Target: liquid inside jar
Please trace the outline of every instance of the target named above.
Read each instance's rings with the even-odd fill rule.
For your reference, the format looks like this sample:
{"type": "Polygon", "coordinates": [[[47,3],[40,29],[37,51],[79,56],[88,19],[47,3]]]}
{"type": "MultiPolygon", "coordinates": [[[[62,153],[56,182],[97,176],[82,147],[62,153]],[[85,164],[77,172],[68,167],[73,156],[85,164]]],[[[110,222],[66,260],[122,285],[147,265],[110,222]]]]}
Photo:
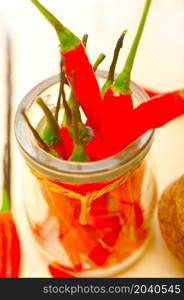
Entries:
{"type": "MultiPolygon", "coordinates": [[[[32,230],[37,240],[41,246],[46,251],[50,261],[57,263],[63,270],[68,271],[78,277],[89,277],[95,274],[99,276],[107,275],[112,272],[118,272],[119,267],[125,266],[142,251],[150,233],[149,222],[153,207],[150,203],[150,199],[154,199],[156,191],[153,178],[147,163],[147,158],[143,162],[132,171],[123,176],[124,179],[122,184],[92,201],[90,211],[86,214],[87,225],[80,225],[81,204],[80,200],[67,196],[61,192],[52,191],[49,186],[43,183],[39,183],[39,187],[42,195],[39,205],[31,207],[29,204],[29,218],[32,230]],[[35,213],[38,215],[38,209],[42,212],[42,216],[36,222],[35,213]]],[[[110,181],[86,184],[73,184],[54,182],[55,184],[84,195],[88,192],[92,192],[101,189],[117,180],[117,178],[110,181]]]]}

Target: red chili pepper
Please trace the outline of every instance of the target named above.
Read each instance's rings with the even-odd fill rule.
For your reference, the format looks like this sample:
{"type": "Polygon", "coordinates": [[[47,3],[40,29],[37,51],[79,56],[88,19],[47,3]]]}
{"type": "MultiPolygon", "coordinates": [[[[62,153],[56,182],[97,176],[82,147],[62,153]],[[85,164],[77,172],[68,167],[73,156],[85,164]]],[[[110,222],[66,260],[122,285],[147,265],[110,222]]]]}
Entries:
{"type": "Polygon", "coordinates": [[[0,212],[0,278],[15,278],[19,277],[20,261],[20,244],[17,232],[13,218],[10,212],[0,212]]]}
{"type": "Polygon", "coordinates": [[[142,184],[143,186],[144,179],[146,175],[145,172],[147,164],[146,160],[145,162],[144,160],[134,171],[131,175],[130,180],[131,181],[132,193],[135,202],[140,202],[140,198],[142,189],[142,184]]]}
{"type": "Polygon", "coordinates": [[[97,149],[101,148],[102,144],[102,140],[100,136],[97,131],[93,130],[93,138],[86,144],[85,149],[85,150],[88,155],[90,159],[90,161],[94,161],[97,160],[98,154],[98,153],[97,149]]]}
{"type": "MultiPolygon", "coordinates": [[[[132,142],[144,133],[150,129],[154,129],[162,126],[173,119],[183,114],[184,114],[184,96],[181,91],[177,91],[158,96],[155,97],[142,104],[135,109],[129,117],[129,121],[127,125],[128,130],[122,134],[120,132],[119,139],[122,141],[121,148],[122,149],[132,142]]],[[[117,148],[116,151],[120,151],[121,150],[117,148]]]]}
{"type": "Polygon", "coordinates": [[[120,232],[118,239],[115,246],[113,250],[113,254],[111,254],[115,257],[121,262],[125,259],[134,251],[141,246],[141,242],[136,240],[132,240],[124,234],[123,229],[122,228],[122,232],[120,232]]]}
{"type": "Polygon", "coordinates": [[[64,265],[61,264],[56,262],[52,262],[54,263],[49,264],[57,268],[62,269],[65,271],[74,272],[78,272],[82,270],[83,269],[81,264],[75,267],[71,267],[64,265]]]}
{"type": "Polygon", "coordinates": [[[88,257],[95,263],[95,264],[99,266],[103,266],[106,262],[108,258],[111,253],[108,249],[104,248],[99,244],[89,253],[88,257]]]}
{"type": "Polygon", "coordinates": [[[115,244],[119,234],[121,227],[119,216],[116,215],[112,216],[107,215],[107,216],[98,217],[94,218],[94,225],[95,229],[99,235],[100,237],[108,246],[113,247],[115,244]]]}
{"type": "Polygon", "coordinates": [[[117,131],[117,128],[120,128],[122,118],[125,119],[132,110],[133,108],[132,98],[127,95],[122,95],[118,93],[114,93],[113,88],[114,77],[115,69],[119,54],[120,50],[122,47],[124,38],[127,31],[124,31],[121,35],[117,42],[114,52],[113,60],[112,61],[108,75],[108,77],[105,83],[102,88],[101,92],[103,96],[102,109],[102,119],[101,130],[103,139],[109,141],[113,139],[114,135],[114,131],[117,131]]]}
{"type": "Polygon", "coordinates": [[[7,121],[6,126],[6,142],[4,150],[3,161],[3,179],[2,202],[2,206],[0,209],[0,278],[15,278],[19,277],[20,265],[20,257],[21,255],[19,238],[17,232],[16,226],[13,217],[11,213],[11,109],[12,105],[11,100],[11,96],[9,93],[6,109],[6,117],[7,121]]]}
{"type": "Polygon", "coordinates": [[[152,98],[153,97],[161,94],[162,93],[151,90],[147,88],[142,87],[147,94],[152,98]]]}
{"type": "Polygon", "coordinates": [[[135,221],[136,225],[138,228],[142,226],[144,222],[143,211],[140,206],[137,202],[134,202],[133,206],[134,208],[135,217],[135,221]]]}
{"type": "MultiPolygon", "coordinates": [[[[70,230],[72,225],[76,225],[76,220],[74,217],[75,211],[78,206],[78,202],[80,202],[75,199],[72,199],[68,198],[60,193],[53,192],[48,189],[46,185],[42,184],[40,185],[44,198],[48,205],[52,215],[56,217],[59,224],[59,230],[58,237],[60,241],[72,263],[74,268],[77,270],[81,269],[82,264],[81,263],[80,253],[77,245],[75,241],[77,237],[76,238],[75,232],[71,232],[70,230]],[[70,234],[72,233],[73,235],[70,234]]],[[[78,222],[78,217],[77,220],[78,222]]]]}
{"type": "Polygon", "coordinates": [[[130,221],[130,217],[132,213],[133,209],[133,202],[134,200],[132,196],[132,190],[131,181],[129,177],[124,184],[109,193],[112,195],[112,196],[114,200],[113,203],[113,211],[117,213],[121,214],[121,218],[123,219],[123,223],[127,224],[130,221]]]}
{"type": "MultiPolygon", "coordinates": [[[[122,118],[126,123],[127,121],[131,112],[132,112],[133,108],[132,98],[128,95],[122,95],[118,93],[114,93],[112,89],[108,89],[104,96],[102,107],[102,120],[101,127],[102,135],[104,140],[108,140],[108,143],[114,139],[115,133],[120,131],[122,127],[122,118]]],[[[103,144],[102,142],[102,146],[103,148],[103,144]]]]}
{"type": "Polygon", "coordinates": [[[91,127],[95,128],[99,132],[100,128],[101,112],[101,107],[102,103],[100,94],[100,90],[97,81],[92,67],[85,52],[85,49],[81,42],[77,48],[61,54],[65,57],[65,71],[68,79],[71,84],[72,71],[75,71],[75,86],[76,96],[83,110],[87,117],[91,127]]]}
{"type": "MultiPolygon", "coordinates": [[[[100,266],[104,264],[110,253],[110,252],[105,249],[99,242],[99,238],[96,232],[92,227],[92,226],[87,225],[83,226],[78,224],[74,224],[76,225],[70,227],[69,231],[65,234],[63,238],[67,235],[68,235],[69,239],[73,241],[75,241],[76,248],[77,253],[85,254],[87,256],[96,264],[100,266]]],[[[68,255],[69,255],[71,254],[69,253],[74,251],[71,246],[69,249],[68,247],[68,255]]],[[[62,243],[63,239],[61,239],[62,243]]]]}
{"type": "Polygon", "coordinates": [[[138,106],[133,112],[133,113],[132,117],[135,118],[135,122],[142,117],[144,118],[144,125],[142,125],[148,128],[148,129],[157,128],[161,126],[184,113],[184,94],[182,90],[180,91],[176,91],[164,94],[164,95],[157,96],[146,102],[138,106]]]}
{"type": "MultiPolygon", "coordinates": [[[[100,257],[104,258],[104,253],[108,253],[104,249],[99,243],[99,237],[95,230],[94,230],[92,226],[87,225],[83,226],[79,224],[79,215],[76,220],[74,217],[76,205],[79,201],[75,202],[77,200],[68,198],[62,194],[45,190],[45,186],[42,184],[42,190],[47,201],[52,210],[52,214],[56,215],[60,225],[60,230],[61,234],[60,241],[68,254],[75,268],[81,264],[80,257],[81,254],[84,254],[89,257],[93,260],[94,255],[99,256],[98,261],[100,261],[100,257]],[[97,253],[95,249],[99,250],[97,253]],[[92,253],[92,256],[89,255],[92,253]]],[[[105,263],[102,260],[101,264],[105,263]]],[[[96,264],[96,259],[94,261],[96,264]]]]}
{"type": "Polygon", "coordinates": [[[61,142],[53,147],[54,150],[59,154],[66,160],[71,156],[73,148],[73,141],[69,132],[67,128],[68,127],[61,127],[60,130],[61,142]]]}
{"type": "Polygon", "coordinates": [[[154,97],[147,101],[143,103],[136,108],[125,118],[121,120],[121,125],[119,125],[122,130],[114,131],[114,137],[111,136],[111,140],[105,139],[101,148],[101,152],[98,152],[98,159],[105,158],[119,152],[147,131],[151,129],[154,129],[162,126],[173,119],[183,114],[184,114],[184,95],[182,90],[181,90],[154,97]]]}
{"type": "Polygon", "coordinates": [[[138,46],[143,30],[151,2],[151,0],[146,0],[146,2],[141,20],[133,43],[126,62],[124,67],[122,71],[118,76],[113,85],[113,82],[107,91],[106,91],[102,108],[102,134],[104,141],[104,145],[102,145],[102,150],[103,154],[98,158],[104,158],[112,154],[114,148],[119,148],[118,146],[120,139],[118,135],[120,131],[125,130],[127,131],[126,123],[133,108],[131,92],[129,87],[130,83],[130,77],[136,53],[138,46]],[[122,126],[122,121],[124,126],[122,126]]]}
{"type": "MultiPolygon", "coordinates": [[[[69,227],[67,227],[68,229],[68,231],[62,235],[59,239],[65,250],[73,265],[73,268],[77,271],[81,271],[83,268],[81,260],[81,251],[80,253],[77,243],[76,245],[76,240],[77,236],[74,235],[73,232],[71,232],[69,227]]],[[[60,221],[60,231],[62,227],[64,227],[62,221],[60,221]]]]}
{"type": "Polygon", "coordinates": [[[92,216],[92,222],[94,219],[94,217],[105,215],[107,215],[109,211],[108,210],[108,206],[107,208],[108,203],[108,199],[107,199],[106,195],[104,195],[98,198],[93,200],[91,204],[91,209],[89,214],[87,214],[92,216]]]}
{"type": "Polygon", "coordinates": [[[120,223],[118,226],[117,226],[103,237],[103,242],[104,242],[110,247],[114,247],[114,244],[115,246],[117,240],[120,233],[121,227],[120,223]]]}
{"type": "Polygon", "coordinates": [[[77,278],[77,277],[63,270],[64,267],[63,266],[56,263],[51,263],[53,264],[49,264],[48,269],[49,267],[49,270],[52,275],[52,277],[57,278],[77,278]]]}
{"type": "Polygon", "coordinates": [[[117,216],[106,216],[104,217],[98,217],[94,219],[94,224],[95,228],[100,230],[106,228],[113,228],[117,227],[118,224],[119,226],[119,217],[117,216]]]}
{"type": "Polygon", "coordinates": [[[31,0],[40,11],[51,24],[55,29],[58,36],[60,42],[61,54],[65,59],[65,69],[67,78],[71,84],[72,82],[72,72],[75,71],[76,81],[76,96],[92,127],[99,131],[100,131],[101,109],[101,101],[100,90],[92,67],[85,52],[85,49],[83,44],[78,37],[77,37],[68,29],[61,24],[49,11],[36,0],[31,0]]]}

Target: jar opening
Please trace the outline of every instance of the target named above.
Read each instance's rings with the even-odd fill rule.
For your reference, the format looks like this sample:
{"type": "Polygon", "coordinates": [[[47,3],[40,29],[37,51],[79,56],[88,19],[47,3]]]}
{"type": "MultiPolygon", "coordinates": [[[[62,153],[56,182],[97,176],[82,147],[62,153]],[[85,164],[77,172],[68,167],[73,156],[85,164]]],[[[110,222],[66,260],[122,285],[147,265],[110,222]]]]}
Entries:
{"type": "MultiPolygon", "coordinates": [[[[56,158],[47,153],[37,146],[37,145],[30,137],[30,133],[24,120],[21,113],[22,110],[30,108],[34,101],[35,97],[47,90],[59,81],[59,74],[51,77],[41,82],[28,93],[20,103],[16,113],[15,122],[15,134],[21,151],[28,165],[42,174],[53,179],[68,182],[72,182],[87,183],[101,181],[105,179],[110,179],[122,175],[138,165],[148,152],[152,143],[154,131],[152,130],[148,131],[125,149],[112,156],[102,160],[91,162],[73,162],[56,158]]],[[[140,102],[144,102],[150,97],[139,87],[135,83],[131,82],[131,89],[136,98],[138,98],[140,102]]],[[[99,70],[97,73],[98,78],[106,78],[107,72],[99,70]]]]}

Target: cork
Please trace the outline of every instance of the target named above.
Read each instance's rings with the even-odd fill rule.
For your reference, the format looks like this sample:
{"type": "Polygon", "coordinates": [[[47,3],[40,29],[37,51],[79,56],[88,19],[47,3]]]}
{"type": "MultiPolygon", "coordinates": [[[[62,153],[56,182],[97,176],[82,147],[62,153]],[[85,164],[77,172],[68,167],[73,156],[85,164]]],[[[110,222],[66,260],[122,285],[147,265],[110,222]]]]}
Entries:
{"type": "Polygon", "coordinates": [[[184,263],[184,175],[183,175],[168,186],[161,196],[159,203],[158,216],[161,233],[169,249],[180,261],[184,263]]]}

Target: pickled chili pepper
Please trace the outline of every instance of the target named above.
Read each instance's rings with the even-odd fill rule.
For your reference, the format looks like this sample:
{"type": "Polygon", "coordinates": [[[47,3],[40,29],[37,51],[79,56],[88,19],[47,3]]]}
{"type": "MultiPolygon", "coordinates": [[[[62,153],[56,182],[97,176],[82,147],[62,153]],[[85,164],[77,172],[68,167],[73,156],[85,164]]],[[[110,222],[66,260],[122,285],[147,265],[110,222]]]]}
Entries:
{"type": "MultiPolygon", "coordinates": [[[[93,65],[93,70],[95,73],[98,67],[105,58],[106,57],[102,52],[97,58],[94,64],[93,65]]],[[[67,119],[66,114],[66,112],[63,117],[63,120],[62,125],[65,126],[66,126],[67,119]]],[[[72,94],[71,92],[69,96],[68,103],[69,107],[71,107],[72,99],[72,94]]],[[[81,117],[80,110],[78,110],[79,118],[82,123],[81,117]]],[[[90,125],[90,121],[89,123],[88,121],[89,124],[85,124],[87,125],[90,125]]]]}
{"type": "Polygon", "coordinates": [[[75,235],[75,240],[77,245],[81,252],[86,254],[96,265],[101,266],[105,264],[111,252],[107,249],[103,247],[99,241],[99,237],[96,231],[92,226],[86,225],[83,226],[79,224],[72,227],[71,228],[71,235],[73,239],[75,235]]]}
{"type": "Polygon", "coordinates": [[[127,125],[128,131],[126,135],[126,131],[123,136],[120,132],[119,138],[122,142],[121,147],[125,147],[132,142],[137,138],[150,129],[154,129],[162,126],[173,119],[183,114],[184,114],[184,92],[183,90],[177,91],[165,94],[160,96],[156,96],[138,106],[136,109],[135,108],[130,116],[129,114],[129,121],[127,125]],[[139,126],[135,126],[135,124],[139,124],[139,126]]]}
{"type": "Polygon", "coordinates": [[[51,265],[56,267],[57,268],[64,269],[62,270],[70,272],[74,272],[78,271],[78,272],[83,269],[81,267],[76,269],[76,268],[71,267],[64,265],[61,264],[56,262],[52,262],[54,263],[51,263],[51,265]]]}
{"type": "Polygon", "coordinates": [[[72,199],[65,196],[59,193],[52,192],[47,189],[43,184],[42,189],[44,192],[44,198],[46,198],[50,208],[51,206],[53,210],[53,214],[57,216],[59,219],[61,235],[60,236],[60,241],[67,252],[76,270],[80,264],[80,253],[82,253],[89,257],[95,264],[99,265],[103,265],[107,260],[110,254],[110,252],[102,246],[99,242],[99,238],[100,238],[93,227],[88,225],[83,226],[79,224],[79,214],[75,216],[75,209],[81,204],[76,199],[72,199]]]}
{"type": "Polygon", "coordinates": [[[116,95],[116,98],[114,95],[114,91],[113,93],[112,86],[114,81],[114,77],[115,69],[117,62],[120,50],[122,48],[125,35],[127,31],[125,30],[121,35],[117,42],[114,52],[113,60],[112,61],[108,75],[108,77],[102,88],[101,93],[103,97],[102,110],[102,116],[101,129],[102,135],[104,140],[110,136],[113,136],[114,127],[118,128],[119,126],[118,122],[122,119],[124,114],[127,115],[130,110],[132,110],[133,106],[132,104],[132,100],[124,96],[124,98],[122,101],[122,96],[116,95]],[[107,120],[108,117],[108,122],[107,120]]]}
{"type": "Polygon", "coordinates": [[[100,237],[92,226],[88,225],[83,226],[79,224],[79,215],[75,215],[75,210],[81,204],[75,199],[69,198],[62,194],[50,191],[49,191],[45,185],[42,185],[42,192],[44,192],[44,197],[52,209],[52,213],[59,219],[60,229],[60,241],[67,252],[70,259],[73,264],[75,270],[80,272],[79,265],[81,268],[80,258],[80,254],[82,253],[89,257],[95,264],[99,265],[103,265],[107,260],[110,254],[110,252],[102,246],[99,242],[100,237]]]}
{"type": "Polygon", "coordinates": [[[109,246],[112,247],[114,246],[120,233],[121,227],[119,216],[116,215],[110,216],[108,211],[108,215],[104,216],[98,216],[95,218],[94,219],[94,223],[93,225],[95,229],[104,243],[109,246]]]}
{"type": "Polygon", "coordinates": [[[132,100],[130,96],[128,95],[124,95],[114,94],[113,90],[112,89],[108,89],[104,96],[102,107],[103,105],[102,116],[101,128],[102,136],[102,144],[101,148],[106,150],[109,144],[110,147],[119,143],[118,139],[115,140],[116,135],[120,130],[124,132],[125,129],[126,131],[126,126],[122,128],[122,120],[126,121],[127,120],[130,113],[132,112],[133,108],[132,100]]]}
{"type": "MultiPolygon", "coordinates": [[[[86,225],[83,226],[77,223],[72,226],[70,224],[69,230],[60,240],[66,248],[65,238],[66,239],[67,237],[68,241],[74,241],[74,248],[70,247],[67,247],[67,251],[70,258],[71,258],[75,256],[80,253],[84,254],[88,257],[96,264],[100,266],[101,266],[105,263],[108,258],[110,254],[110,251],[104,248],[99,242],[99,237],[95,230],[92,226],[86,225]]],[[[76,261],[74,265],[76,269],[76,265],[77,267],[76,261]]],[[[74,262],[73,258],[72,261],[74,262]]],[[[66,214],[67,210],[65,213],[66,214]]]]}
{"type": "Polygon", "coordinates": [[[143,182],[144,180],[144,176],[147,165],[148,164],[144,161],[137,167],[133,173],[132,172],[131,178],[132,194],[135,202],[139,202],[140,197],[142,189],[143,182]]]}
{"type": "Polygon", "coordinates": [[[123,129],[117,132],[115,131],[113,132],[110,124],[107,124],[106,131],[104,129],[104,136],[107,137],[106,141],[102,143],[102,146],[98,152],[95,158],[98,160],[113,155],[117,153],[127,146],[143,134],[150,129],[154,129],[158,128],[162,126],[173,119],[183,114],[184,114],[184,97],[181,90],[173,92],[156,96],[138,106],[136,109],[134,109],[122,119],[119,122],[119,128],[123,129]],[[113,136],[113,143],[109,143],[109,138],[108,136],[109,132],[114,133],[113,136]],[[126,128],[124,132],[123,128],[126,128]]]}
{"type": "Polygon", "coordinates": [[[92,67],[85,52],[85,48],[83,44],[78,37],[77,37],[68,29],[61,24],[47,9],[36,0],[30,0],[35,5],[51,24],[55,29],[58,36],[60,42],[60,46],[61,54],[65,59],[65,70],[68,81],[72,84],[72,72],[75,71],[76,81],[75,87],[76,93],[76,97],[80,104],[90,123],[90,125],[98,131],[100,131],[101,107],[102,102],[101,99],[100,90],[92,67]]]}
{"type": "Polygon", "coordinates": [[[103,196],[102,196],[98,198],[93,200],[91,204],[91,207],[90,214],[86,217],[91,216],[92,216],[92,224],[94,220],[93,216],[94,217],[98,217],[99,216],[108,214],[108,209],[107,205],[108,205],[107,197],[105,195],[103,196]]]}
{"type": "MultiPolygon", "coordinates": [[[[103,103],[104,103],[102,115],[102,129],[101,129],[104,140],[108,140],[106,144],[113,140],[113,143],[118,144],[120,139],[114,139],[114,133],[118,129],[118,133],[123,128],[120,123],[122,119],[127,118],[129,113],[133,109],[131,92],[129,87],[130,83],[130,77],[133,64],[138,46],[143,30],[151,2],[151,0],[146,0],[145,6],[137,32],[127,59],[124,67],[122,71],[118,76],[114,83],[110,85],[105,94],[103,103]]],[[[126,125],[123,129],[126,130],[126,125]]],[[[105,149],[107,146],[104,145],[105,149]]]]}
{"type": "Polygon", "coordinates": [[[122,229],[122,231],[120,234],[116,244],[114,248],[113,249],[113,257],[115,257],[118,261],[122,262],[122,260],[126,259],[131,253],[140,247],[141,243],[140,241],[134,240],[129,239],[131,238],[126,237],[122,229]]]}
{"type": "Polygon", "coordinates": [[[122,120],[121,124],[121,128],[126,128],[126,131],[118,131],[118,133],[114,132],[114,142],[112,147],[109,143],[107,148],[103,147],[101,155],[99,152],[99,158],[103,158],[114,154],[118,152],[127,146],[147,131],[151,129],[155,129],[162,126],[173,119],[183,114],[184,114],[184,94],[183,90],[168,93],[156,96],[145,102],[140,105],[131,112],[126,119],[122,120]],[[118,143],[115,142],[118,140],[118,143]]]}
{"type": "Polygon", "coordinates": [[[106,262],[108,258],[111,253],[108,249],[104,248],[99,244],[89,253],[88,257],[98,266],[102,267],[106,262]]]}
{"type": "Polygon", "coordinates": [[[48,269],[49,267],[49,270],[52,275],[52,277],[57,278],[75,278],[77,277],[63,270],[63,266],[60,265],[56,263],[51,263],[53,264],[49,264],[48,269]]]}
{"type": "MultiPolygon", "coordinates": [[[[84,146],[87,145],[87,150],[91,151],[90,152],[89,155],[88,152],[85,147],[85,150],[88,155],[90,159],[91,160],[95,160],[96,146],[94,151],[93,145],[100,141],[100,136],[93,128],[93,138],[91,134],[89,134],[88,135],[90,127],[89,129],[90,122],[87,121],[84,127],[84,125],[83,125],[79,108],[78,106],[78,120],[80,121],[79,124],[79,135],[82,136],[82,139],[84,146]],[[87,142],[91,141],[90,142],[90,143],[87,142]],[[94,152],[94,153],[91,152],[95,151],[94,152]],[[86,125],[86,129],[85,127],[86,125]]],[[[105,58],[106,57],[102,52],[97,58],[94,64],[93,65],[93,70],[95,73],[98,67],[105,58]]],[[[64,113],[62,125],[64,128],[67,124],[67,117],[66,113],[64,113]]],[[[72,102],[72,92],[71,92],[69,97],[68,104],[69,108],[71,108],[72,102]]],[[[70,155],[67,155],[67,159],[70,157],[71,153],[69,150],[70,155]]],[[[65,143],[63,140],[64,148],[66,148],[65,143]]],[[[70,141],[69,144],[71,144],[70,141]]],[[[67,150],[66,150],[67,152],[69,151],[67,150]]]]}
{"type": "MultiPolygon", "coordinates": [[[[97,58],[95,62],[92,67],[94,72],[96,72],[96,71],[98,67],[105,58],[106,57],[102,52],[97,58]]],[[[82,39],[82,42],[85,48],[86,48],[88,38],[88,34],[85,34],[82,39]]],[[[71,92],[69,98],[68,102],[69,106],[71,106],[72,98],[71,92]]],[[[64,127],[66,124],[66,115],[64,114],[62,125],[63,124],[64,127]]],[[[80,112],[79,110],[79,116],[80,114],[80,112]]],[[[80,120],[81,120],[81,116],[80,116],[80,120]]],[[[66,79],[65,82],[66,84],[66,79]]],[[[89,123],[90,125],[90,122],[89,123]]]]}
{"type": "Polygon", "coordinates": [[[62,149],[62,155],[63,159],[68,160],[72,153],[73,149],[73,141],[71,136],[69,132],[67,127],[63,126],[65,127],[61,127],[60,130],[61,140],[62,138],[61,144],[54,146],[55,151],[59,153],[58,149],[59,150],[62,149]]]}
{"type": "MultiPolygon", "coordinates": [[[[113,150],[108,149],[114,153],[119,151],[125,147],[139,137],[144,133],[150,129],[155,129],[162,126],[173,119],[183,114],[184,114],[184,95],[182,89],[181,91],[177,91],[154,97],[147,101],[148,102],[143,103],[133,110],[132,114],[129,115],[129,120],[126,121],[126,125],[128,130],[123,135],[120,131],[118,137],[122,143],[117,146],[115,146],[113,150]],[[140,124],[137,126],[134,124],[140,124]]],[[[121,125],[124,127],[125,123],[121,125]]]]}
{"type": "Polygon", "coordinates": [[[81,259],[80,257],[80,253],[75,241],[76,238],[75,231],[70,231],[71,226],[74,222],[74,212],[76,204],[76,199],[72,199],[72,202],[64,195],[47,190],[49,189],[43,184],[41,184],[41,190],[43,194],[44,198],[48,204],[51,210],[53,216],[55,216],[59,221],[59,239],[62,245],[68,254],[68,256],[71,261],[73,265],[73,268],[77,271],[81,271],[82,267],[81,259]]]}
{"type": "Polygon", "coordinates": [[[143,87],[142,87],[147,94],[152,98],[152,97],[162,94],[159,92],[157,92],[147,88],[143,87]]]}

